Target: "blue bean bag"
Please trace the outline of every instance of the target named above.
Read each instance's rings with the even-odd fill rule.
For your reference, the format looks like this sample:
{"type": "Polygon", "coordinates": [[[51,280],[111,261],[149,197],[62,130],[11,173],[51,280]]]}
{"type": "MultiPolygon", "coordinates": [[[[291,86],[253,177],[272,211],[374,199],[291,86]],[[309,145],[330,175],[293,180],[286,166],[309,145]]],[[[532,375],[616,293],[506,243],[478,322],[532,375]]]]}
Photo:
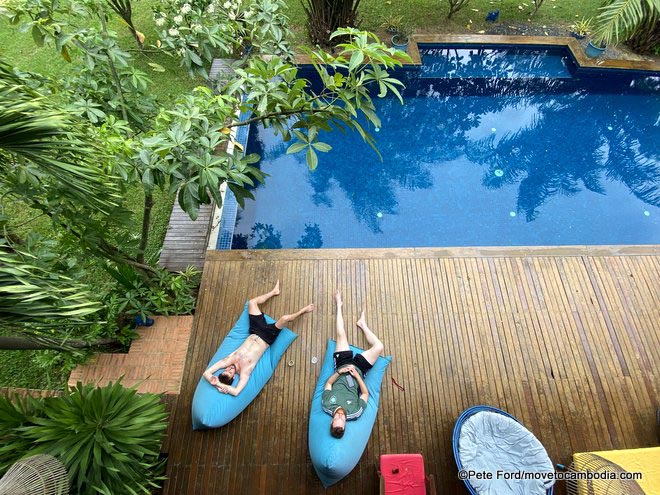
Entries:
{"type": "MultiPolygon", "coordinates": [[[[391,356],[380,357],[365,377],[365,382],[369,391],[369,398],[366,409],[358,419],[347,422],[345,433],[341,439],[334,438],[330,433],[331,416],[323,411],[321,398],[325,383],[334,372],[333,355],[336,343],[334,340],[328,340],[328,346],[312,401],[308,436],[310,456],[317,474],[325,487],[335,484],[349,474],[357,464],[367,444],[377,416],[381,383],[386,369],[391,360],[391,356]]],[[[351,345],[351,350],[355,353],[362,352],[362,350],[351,345]]]]}
{"type": "MultiPolygon", "coordinates": [[[[202,377],[197,386],[192,403],[192,421],[194,430],[216,428],[226,425],[240,414],[256,397],[271,377],[282,356],[291,343],[296,339],[297,335],[287,328],[283,328],[275,341],[265,352],[256,365],[247,384],[237,397],[221,393],[206,380],[202,377]]],[[[249,335],[249,326],[248,305],[246,301],[244,309],[235,325],[229,332],[207,366],[207,368],[237,349],[249,335]]],[[[268,323],[275,322],[270,316],[264,315],[268,323]]],[[[237,384],[239,378],[237,374],[234,379],[233,386],[237,384]]],[[[223,370],[218,370],[217,375],[223,370]]]]}

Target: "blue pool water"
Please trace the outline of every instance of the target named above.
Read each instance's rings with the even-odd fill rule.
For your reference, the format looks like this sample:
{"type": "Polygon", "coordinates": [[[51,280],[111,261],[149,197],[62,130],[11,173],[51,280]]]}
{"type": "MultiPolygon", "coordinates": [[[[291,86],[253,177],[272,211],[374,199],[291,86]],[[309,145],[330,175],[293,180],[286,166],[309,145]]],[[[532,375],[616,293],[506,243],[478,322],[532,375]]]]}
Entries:
{"type": "Polygon", "coordinates": [[[399,74],[406,82],[403,107],[396,99],[375,100],[383,128],[373,132],[384,161],[355,133],[327,132],[321,138],[334,148],[330,153],[319,155],[319,166],[313,173],[307,169],[303,154],[286,155],[287,144],[260,126],[251,127],[246,151],[261,154],[260,168],[271,176],[253,191],[256,199],[223,220],[224,242],[217,247],[248,248],[305,248],[618,244],[660,244],[660,79],[657,74],[632,76],[596,71],[576,71],[566,51],[457,49],[453,47],[429,47],[422,50],[424,68],[399,74]]]}

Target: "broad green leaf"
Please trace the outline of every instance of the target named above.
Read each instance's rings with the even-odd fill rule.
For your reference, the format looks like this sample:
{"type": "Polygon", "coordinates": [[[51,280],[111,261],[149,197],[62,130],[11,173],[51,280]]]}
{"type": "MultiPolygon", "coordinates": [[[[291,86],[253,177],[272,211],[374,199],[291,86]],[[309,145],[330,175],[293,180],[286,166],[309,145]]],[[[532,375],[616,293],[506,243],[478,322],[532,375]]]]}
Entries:
{"type": "Polygon", "coordinates": [[[321,142],[317,142],[312,144],[313,147],[317,150],[321,152],[328,152],[333,148],[329,144],[321,142]]]}
{"type": "Polygon", "coordinates": [[[311,171],[315,170],[318,164],[318,158],[316,153],[311,146],[310,146],[307,151],[306,156],[306,160],[308,167],[311,171]]]}
{"type": "Polygon", "coordinates": [[[288,154],[293,154],[301,151],[307,148],[309,144],[301,142],[296,142],[289,146],[286,152],[288,154]]]}

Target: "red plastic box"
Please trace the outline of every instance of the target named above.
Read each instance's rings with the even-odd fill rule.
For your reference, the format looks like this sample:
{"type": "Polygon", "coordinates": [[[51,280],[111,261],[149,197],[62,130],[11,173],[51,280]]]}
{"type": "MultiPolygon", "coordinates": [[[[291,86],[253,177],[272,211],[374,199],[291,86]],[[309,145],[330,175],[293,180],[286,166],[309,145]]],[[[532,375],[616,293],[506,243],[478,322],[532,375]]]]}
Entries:
{"type": "Polygon", "coordinates": [[[427,495],[427,483],[424,468],[424,462],[422,454],[385,454],[380,456],[381,494],[388,495],[427,495]]]}

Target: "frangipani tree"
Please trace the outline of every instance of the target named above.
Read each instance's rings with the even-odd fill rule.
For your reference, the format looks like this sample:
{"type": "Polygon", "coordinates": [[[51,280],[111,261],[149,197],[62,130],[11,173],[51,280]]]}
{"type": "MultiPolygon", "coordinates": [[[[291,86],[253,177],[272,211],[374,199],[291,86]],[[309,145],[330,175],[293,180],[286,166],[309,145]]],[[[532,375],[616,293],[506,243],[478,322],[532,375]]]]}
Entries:
{"type": "Polygon", "coordinates": [[[310,51],[309,55],[322,83],[320,88],[314,88],[309,80],[298,77],[298,68],[281,57],[275,56],[266,61],[256,58],[251,59],[246,67],[237,69],[235,78],[217,95],[206,88],[197,88],[194,94],[181,97],[173,109],[161,111],[153,131],[133,142],[133,154],[117,165],[116,172],[125,177],[132,176],[141,180],[149,194],[155,186],[165,187],[167,183],[171,191],[179,191],[179,204],[194,220],[197,216],[200,205],[214,201],[221,204],[219,189],[225,181],[241,205],[246,198],[252,198],[249,188],[265,178],[253,165],[260,159],[256,154],[244,155],[240,144],[234,146],[231,153],[222,150],[233,140],[232,128],[260,123],[282,134],[285,142],[293,141],[288,153],[304,152],[310,169],[316,168],[318,161],[317,153],[329,151],[330,146],[320,140],[323,131],[331,131],[332,127],[355,130],[375,149],[375,139],[356,121],[360,113],[377,128],[381,123],[375,112],[371,94],[376,93],[379,98],[392,92],[401,100],[399,89],[402,85],[388,70],[401,65],[402,55],[381,43],[375,35],[352,29],[338,30],[333,36],[345,36],[350,40],[337,46],[341,49],[336,56],[320,51],[310,51]],[[237,121],[235,117],[237,108],[252,115],[245,120],[237,121]]]}
{"type": "Polygon", "coordinates": [[[291,35],[288,25],[288,18],[284,13],[286,6],[285,0],[162,0],[154,12],[154,19],[160,38],[157,45],[171,54],[180,58],[182,64],[191,76],[196,75],[208,79],[208,67],[215,56],[232,58],[241,54],[245,48],[263,54],[292,58],[293,53],[288,41],[291,35]]]}

